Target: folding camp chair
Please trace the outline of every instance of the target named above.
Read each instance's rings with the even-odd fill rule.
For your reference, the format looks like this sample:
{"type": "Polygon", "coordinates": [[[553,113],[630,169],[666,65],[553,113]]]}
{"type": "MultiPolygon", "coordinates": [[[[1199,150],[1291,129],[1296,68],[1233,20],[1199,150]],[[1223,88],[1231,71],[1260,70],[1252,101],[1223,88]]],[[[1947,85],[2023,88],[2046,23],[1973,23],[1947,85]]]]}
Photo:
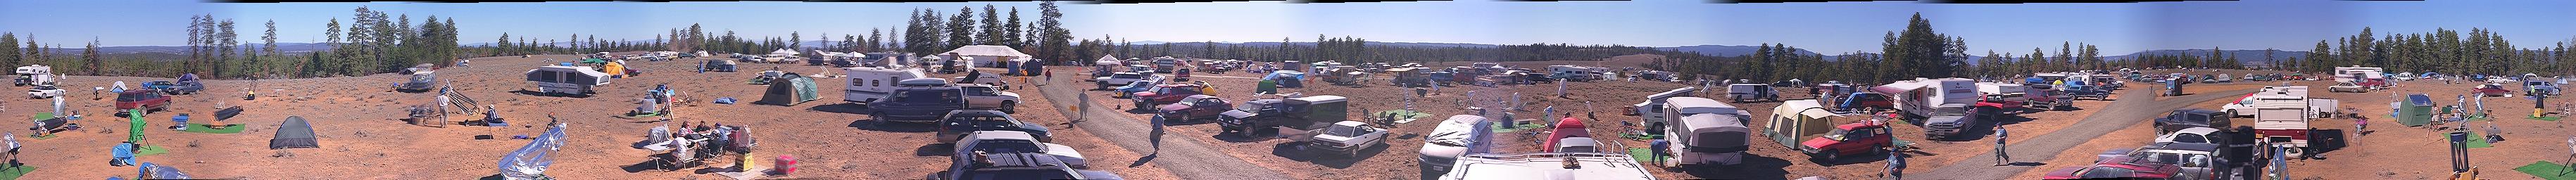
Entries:
{"type": "Polygon", "coordinates": [[[704,165],[697,156],[695,148],[699,148],[694,145],[696,142],[689,140],[676,140],[670,144],[673,148],[663,154],[663,156],[656,159],[658,167],[668,172],[677,170],[683,168],[704,165]]]}

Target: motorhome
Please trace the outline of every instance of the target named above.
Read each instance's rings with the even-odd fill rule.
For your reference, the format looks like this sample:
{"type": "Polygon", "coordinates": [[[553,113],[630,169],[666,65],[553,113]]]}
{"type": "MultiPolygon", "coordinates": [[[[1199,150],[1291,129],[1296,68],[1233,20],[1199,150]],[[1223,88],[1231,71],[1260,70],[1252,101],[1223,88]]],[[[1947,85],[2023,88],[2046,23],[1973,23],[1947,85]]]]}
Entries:
{"type": "Polygon", "coordinates": [[[593,87],[609,84],[611,80],[609,73],[594,70],[590,67],[582,66],[549,65],[530,70],[525,72],[526,80],[537,83],[539,92],[562,94],[590,94],[595,93],[593,87]]]}
{"type": "Polygon", "coordinates": [[[1946,78],[1938,79],[1918,78],[1914,80],[1901,81],[1871,88],[1870,91],[1888,95],[1894,99],[1893,105],[1910,119],[1919,119],[1922,125],[1932,139],[1942,139],[1978,122],[1973,118],[1967,118],[1971,107],[1979,98],[1974,80],[1962,78],[1946,78]]]}
{"type": "Polygon", "coordinates": [[[1585,81],[1599,79],[1601,73],[1607,72],[1607,68],[1595,67],[1589,67],[1569,65],[1549,65],[1547,69],[1551,78],[1565,79],[1569,81],[1585,81]]]}
{"type": "Polygon", "coordinates": [[[845,101],[862,104],[884,98],[899,87],[899,81],[909,79],[928,77],[922,70],[910,68],[899,69],[870,67],[852,67],[843,69],[843,74],[848,82],[845,92],[845,101]]]}
{"type": "Polygon", "coordinates": [[[1153,68],[1153,72],[1158,73],[1173,73],[1180,63],[1179,59],[1167,56],[1153,58],[1151,63],[1153,68]]]}

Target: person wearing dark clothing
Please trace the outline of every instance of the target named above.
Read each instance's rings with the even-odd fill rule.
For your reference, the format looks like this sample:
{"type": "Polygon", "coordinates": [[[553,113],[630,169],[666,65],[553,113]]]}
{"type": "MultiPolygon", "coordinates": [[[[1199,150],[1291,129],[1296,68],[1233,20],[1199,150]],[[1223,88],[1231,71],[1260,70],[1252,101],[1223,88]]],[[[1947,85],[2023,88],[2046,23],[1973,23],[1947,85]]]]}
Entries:
{"type": "Polygon", "coordinates": [[[1664,139],[1655,139],[1650,141],[1651,161],[1656,164],[1663,164],[1667,157],[1668,149],[1671,145],[1669,141],[1664,139]]]}

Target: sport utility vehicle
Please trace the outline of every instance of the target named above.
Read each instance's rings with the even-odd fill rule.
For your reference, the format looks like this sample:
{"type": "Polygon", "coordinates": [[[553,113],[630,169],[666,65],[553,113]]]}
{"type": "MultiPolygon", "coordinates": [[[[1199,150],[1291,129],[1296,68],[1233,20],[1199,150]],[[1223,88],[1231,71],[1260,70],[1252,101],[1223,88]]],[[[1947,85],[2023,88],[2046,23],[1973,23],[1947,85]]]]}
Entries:
{"type": "Polygon", "coordinates": [[[937,120],[951,110],[965,109],[967,103],[962,90],[952,86],[917,86],[913,87],[899,87],[886,98],[869,103],[870,118],[880,121],[915,122],[927,123],[937,120]]]}
{"type": "Polygon", "coordinates": [[[170,102],[171,97],[150,89],[131,89],[118,94],[115,105],[118,110],[137,109],[146,109],[146,112],[167,110],[166,109],[170,102]]]}

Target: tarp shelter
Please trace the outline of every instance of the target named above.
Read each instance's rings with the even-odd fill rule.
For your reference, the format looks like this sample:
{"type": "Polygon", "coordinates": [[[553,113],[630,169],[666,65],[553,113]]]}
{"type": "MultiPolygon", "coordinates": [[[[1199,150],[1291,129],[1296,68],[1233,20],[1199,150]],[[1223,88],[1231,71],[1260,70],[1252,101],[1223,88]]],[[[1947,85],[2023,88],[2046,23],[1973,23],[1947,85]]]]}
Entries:
{"type": "Polygon", "coordinates": [[[1822,134],[1830,132],[1835,128],[1832,123],[1839,121],[1842,117],[1823,107],[1816,99],[1785,101],[1773,110],[1773,116],[1763,132],[1765,136],[1784,145],[1795,145],[1804,140],[1806,136],[1822,134]]]}
{"type": "Polygon", "coordinates": [[[788,106],[791,106],[800,103],[819,99],[815,82],[812,78],[792,73],[786,73],[781,79],[772,79],[761,100],[754,103],[788,106]]]}
{"type": "Polygon", "coordinates": [[[301,148],[319,148],[314,131],[305,119],[298,116],[290,116],[283,122],[275,135],[271,140],[268,147],[272,149],[301,148]]]}
{"type": "Polygon", "coordinates": [[[1112,55],[1104,55],[1104,56],[1094,61],[1094,65],[1114,66],[1121,64],[1124,62],[1117,58],[1112,55]]]}
{"type": "Polygon", "coordinates": [[[1019,51],[1007,46],[989,45],[969,45],[938,54],[939,55],[955,54],[961,57],[960,59],[967,60],[971,65],[979,67],[998,67],[997,62],[1017,62],[1030,60],[1033,56],[1019,51]]]}
{"type": "Polygon", "coordinates": [[[779,57],[800,55],[801,53],[794,51],[786,49],[779,49],[773,51],[768,54],[771,56],[779,56],[779,57]]]}
{"type": "Polygon", "coordinates": [[[542,134],[536,137],[529,143],[517,149],[501,158],[498,163],[499,176],[512,180],[539,179],[550,179],[542,174],[552,163],[552,156],[564,144],[563,140],[566,136],[564,132],[565,124],[555,124],[542,134]]]}
{"type": "Polygon", "coordinates": [[[1301,88],[1302,86],[1301,80],[1304,79],[1305,73],[1293,70],[1281,70],[1279,71],[1275,71],[1263,77],[1262,80],[1277,81],[1277,87],[1284,88],[1301,88]]]}
{"type": "Polygon", "coordinates": [[[2420,126],[2429,124],[2431,119],[2431,110],[2435,105],[2428,95],[2419,93],[2407,95],[2403,100],[2403,102],[2399,102],[2395,116],[2398,123],[2405,126],[2420,126]]]}
{"type": "Polygon", "coordinates": [[[579,61],[578,62],[578,63],[587,64],[605,64],[609,62],[605,59],[593,58],[585,58],[579,61]]]}

